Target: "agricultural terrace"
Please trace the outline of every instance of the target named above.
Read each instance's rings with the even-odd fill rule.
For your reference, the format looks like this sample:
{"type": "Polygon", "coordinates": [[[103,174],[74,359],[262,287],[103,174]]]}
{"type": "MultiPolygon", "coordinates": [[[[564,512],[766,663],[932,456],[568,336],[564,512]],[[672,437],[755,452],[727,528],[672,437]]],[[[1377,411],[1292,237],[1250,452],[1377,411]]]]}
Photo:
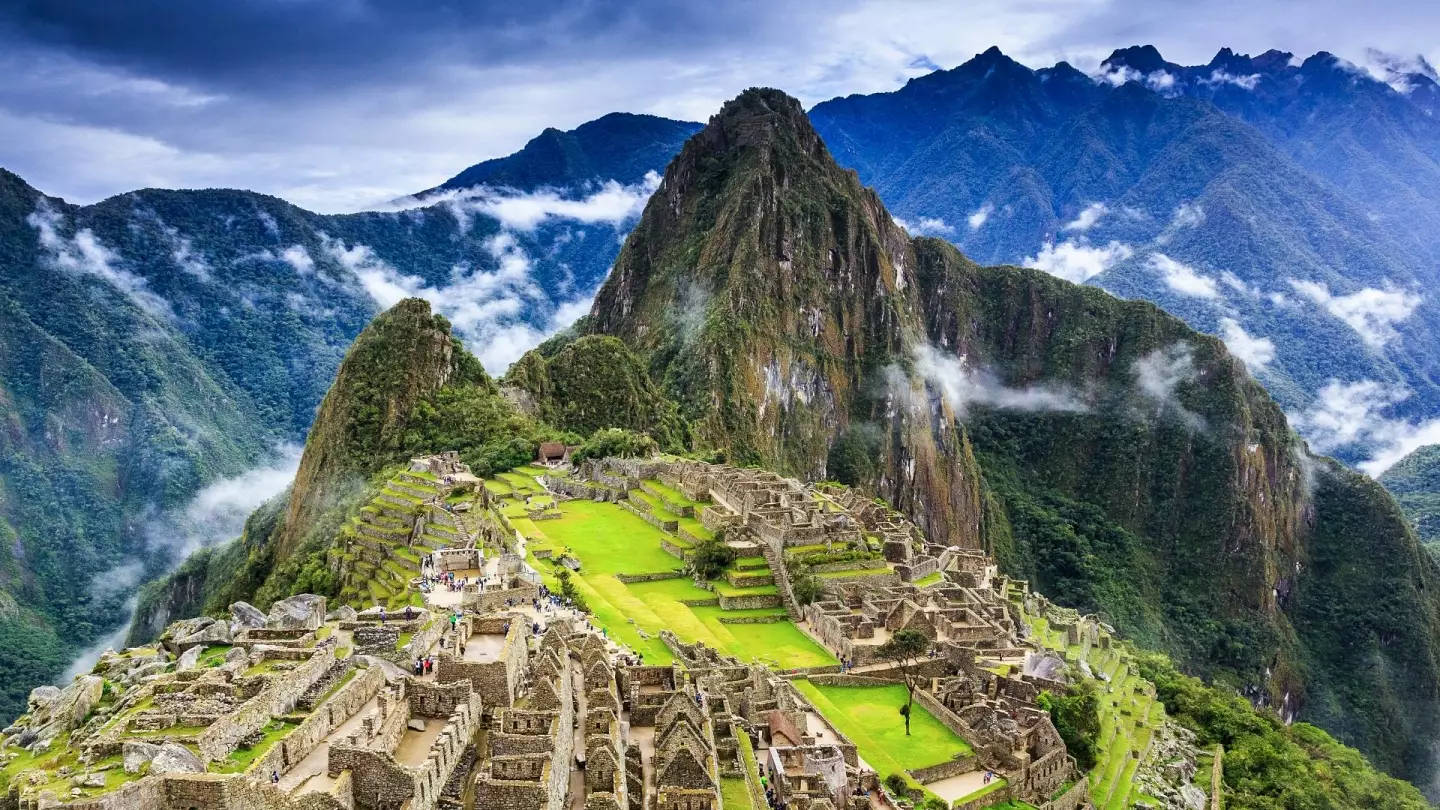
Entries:
{"type": "Polygon", "coordinates": [[[859,756],[883,778],[893,773],[904,775],[906,771],[933,766],[973,752],[970,746],[918,703],[913,706],[910,735],[906,737],[904,721],[898,710],[906,702],[906,688],[900,684],[877,686],[832,686],[817,684],[805,679],[798,679],[792,682],[821,714],[857,746],[859,756]]]}
{"type": "MultiPolygon", "coordinates": [[[[700,642],[746,661],[759,661],[780,669],[835,665],[834,657],[792,623],[781,606],[737,610],[720,608],[718,596],[772,596],[777,593],[775,584],[749,585],[745,583],[768,577],[763,561],[741,558],[727,575],[728,579],[712,583],[713,591],[698,587],[683,572],[684,561],[678,556],[689,543],[656,527],[617,504],[579,499],[566,501],[552,507],[560,516],[542,520],[510,517],[511,524],[527,539],[527,557],[552,590],[560,590],[556,560],[565,555],[580,561],[580,568],[571,579],[591,610],[592,620],[612,637],[644,655],[646,663],[667,664],[673,658],[657,634],[667,628],[685,642],[700,642]],[[649,575],[672,574],[652,581],[624,582],[618,575],[649,575]]],[[[686,518],[686,530],[703,529],[694,518],[686,518]]],[[[677,520],[678,515],[656,506],[656,512],[677,520]]]]}
{"type": "Polygon", "coordinates": [[[1165,722],[1164,706],[1141,687],[1147,683],[1137,674],[1128,654],[1118,645],[1106,649],[1067,644],[1064,634],[1052,629],[1045,618],[1026,614],[1026,620],[1037,639],[1048,648],[1062,653],[1068,663],[1077,664],[1083,660],[1099,678],[1100,755],[1096,766],[1088,775],[1092,800],[1097,810],[1123,810],[1138,801],[1157,801],[1134,790],[1135,773],[1147,753],[1155,733],[1165,722]]]}

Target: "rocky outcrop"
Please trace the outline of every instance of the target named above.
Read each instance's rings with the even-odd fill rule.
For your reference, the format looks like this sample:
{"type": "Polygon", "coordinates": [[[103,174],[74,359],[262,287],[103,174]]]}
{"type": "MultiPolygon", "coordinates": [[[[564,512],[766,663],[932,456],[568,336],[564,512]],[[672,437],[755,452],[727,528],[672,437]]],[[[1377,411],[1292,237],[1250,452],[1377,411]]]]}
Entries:
{"type": "Polygon", "coordinates": [[[48,685],[35,688],[29,695],[26,713],[17,723],[7,728],[4,733],[12,736],[20,745],[34,749],[46,747],[55,738],[80,726],[101,700],[104,693],[104,678],[94,675],[85,675],[77,678],[63,689],[48,685]]]}
{"type": "Polygon", "coordinates": [[[485,380],[483,369],[457,346],[445,318],[432,314],[428,303],[419,299],[405,299],[372,321],[353,343],[319,409],[308,437],[283,522],[273,539],[277,559],[288,555],[310,527],[314,518],[332,502],[393,457],[416,405],[459,375],[485,380]]]}
{"type": "Polygon", "coordinates": [[[273,603],[265,622],[266,628],[292,630],[298,629],[315,630],[324,622],[326,601],[325,597],[309,594],[299,594],[273,603]]]}

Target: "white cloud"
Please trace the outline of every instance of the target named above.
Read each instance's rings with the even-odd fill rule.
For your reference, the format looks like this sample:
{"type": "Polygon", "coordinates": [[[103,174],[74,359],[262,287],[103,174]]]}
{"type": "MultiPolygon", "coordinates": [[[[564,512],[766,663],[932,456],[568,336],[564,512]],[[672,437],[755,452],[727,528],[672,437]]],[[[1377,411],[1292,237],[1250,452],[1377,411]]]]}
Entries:
{"type": "Polygon", "coordinates": [[[1156,92],[1167,96],[1179,93],[1176,87],[1177,79],[1174,75],[1163,69],[1144,74],[1133,68],[1124,65],[1105,67],[1091,77],[1098,83],[1105,83],[1118,87],[1132,81],[1139,83],[1156,92]]]}
{"type": "Polygon", "coordinates": [[[1203,207],[1197,203],[1180,203],[1172,214],[1170,225],[1171,229],[1178,229],[1197,226],[1204,221],[1205,215],[1203,207]]]}
{"type": "Polygon", "coordinates": [[[1132,368],[1140,392],[1152,405],[1158,414],[1172,414],[1192,430],[1202,430],[1205,426],[1204,418],[1185,407],[1180,401],[1178,394],[1179,384],[1195,379],[1197,372],[1193,358],[1193,351],[1187,343],[1177,343],[1150,352],[1136,361],[1132,368]]]}
{"type": "Polygon", "coordinates": [[[1219,299],[1219,291],[1215,280],[1201,274],[1193,268],[1161,253],[1152,253],[1148,259],[1149,266],[1159,274],[1166,285],[1176,293],[1187,296],[1208,299],[1219,299]]]}
{"type": "Polygon", "coordinates": [[[914,222],[892,216],[893,221],[913,236],[941,236],[953,234],[955,229],[940,218],[926,217],[921,217],[914,222]]]}
{"type": "Polygon", "coordinates": [[[166,226],[165,231],[173,244],[172,258],[181,269],[201,281],[207,282],[211,280],[211,268],[204,258],[194,251],[193,244],[189,238],[180,235],[177,229],[166,226]]]}
{"type": "Polygon", "coordinates": [[[1085,282],[1134,254],[1129,246],[1114,240],[1105,245],[1092,245],[1082,240],[1066,240],[1060,243],[1046,242],[1036,255],[1022,259],[1021,264],[1039,269],[1056,276],[1077,283],[1085,282]]]}
{"type": "Polygon", "coordinates": [[[1109,210],[1105,203],[1096,202],[1088,205],[1079,213],[1075,219],[1062,226],[1062,231],[1086,232],[1096,225],[1099,221],[1109,210]]]}
{"type": "Polygon", "coordinates": [[[1260,336],[1253,336],[1247,333],[1237,320],[1226,316],[1220,320],[1221,332],[1220,336],[1232,354],[1242,360],[1252,372],[1258,372],[1266,368],[1275,356],[1275,345],[1270,339],[1260,336]]]}
{"type": "Polygon", "coordinates": [[[497,265],[491,272],[457,265],[446,282],[433,285],[418,276],[402,273],[376,255],[367,245],[346,246],[342,241],[323,236],[325,251],[356,276],[365,291],[383,308],[387,308],[410,296],[425,299],[438,312],[444,315],[490,373],[500,374],[523,353],[587,312],[595,291],[551,304],[551,298],[533,282],[531,260],[512,233],[502,232],[489,238],[484,245],[497,265]],[[551,312],[537,323],[533,316],[547,311],[551,312]]]}
{"type": "Polygon", "coordinates": [[[939,391],[956,415],[963,418],[970,405],[981,405],[1005,410],[1079,412],[1086,411],[1088,407],[1077,394],[1067,389],[1049,386],[1029,386],[1018,388],[1006,386],[988,369],[968,367],[964,357],[957,357],[927,345],[921,345],[914,350],[915,371],[927,383],[939,391]]]}
{"type": "Polygon", "coordinates": [[[994,210],[993,204],[986,202],[968,216],[967,221],[969,228],[973,231],[977,230],[984,225],[992,214],[994,210]]]}
{"type": "Polygon", "coordinates": [[[1381,289],[1368,287],[1346,295],[1333,295],[1326,284],[1292,279],[1288,282],[1299,293],[1347,324],[1371,347],[1380,348],[1397,337],[1395,325],[1407,319],[1423,300],[1419,294],[1393,288],[1381,289]]]}
{"type": "Polygon", "coordinates": [[[54,266],[67,273],[93,276],[107,282],[152,316],[167,318],[173,315],[169,303],[150,290],[146,279],[117,266],[118,256],[99,241],[89,228],[78,230],[72,238],[68,239],[61,235],[59,230],[64,224],[64,217],[42,200],[36,210],[27,216],[26,222],[37,231],[38,242],[54,266]]]}
{"type": "Polygon", "coordinates": [[[1419,447],[1440,442],[1440,418],[1417,423],[1384,415],[1388,409],[1412,396],[1404,386],[1387,384],[1372,380],[1345,382],[1333,379],[1318,392],[1316,402],[1307,410],[1289,414],[1290,422],[1309,442],[1316,451],[1326,453],[1349,448],[1365,451],[1367,458],[1356,466],[1364,472],[1377,477],[1395,463],[1419,447]]]}
{"type": "Polygon", "coordinates": [[[455,217],[462,231],[467,231],[474,216],[480,214],[496,219],[504,229],[528,232],[551,220],[566,220],[589,224],[603,223],[618,227],[638,218],[649,198],[661,183],[661,176],[650,170],[639,184],[625,185],[613,180],[602,183],[598,190],[578,198],[564,195],[560,190],[546,188],[528,193],[512,189],[481,186],[460,190],[449,190],[417,197],[405,198],[371,210],[403,210],[443,203],[455,217]]]}
{"type": "Polygon", "coordinates": [[[1215,86],[1226,84],[1232,85],[1247,90],[1254,90],[1261,78],[1261,74],[1238,75],[1232,74],[1220,68],[1216,68],[1208,77],[1202,77],[1199,81],[1200,83],[1215,86]]]}
{"type": "Polygon", "coordinates": [[[300,275],[310,275],[314,270],[314,260],[304,246],[297,244],[287,248],[280,253],[280,258],[287,263],[300,275]]]}

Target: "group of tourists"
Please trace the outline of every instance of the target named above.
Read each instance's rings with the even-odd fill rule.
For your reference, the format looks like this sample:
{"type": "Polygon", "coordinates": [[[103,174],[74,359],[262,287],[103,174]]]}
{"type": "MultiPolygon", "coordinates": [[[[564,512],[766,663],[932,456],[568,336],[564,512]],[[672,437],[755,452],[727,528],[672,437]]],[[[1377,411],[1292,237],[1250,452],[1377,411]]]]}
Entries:
{"type": "Polygon", "coordinates": [[[434,668],[435,662],[432,656],[418,657],[414,660],[412,667],[413,674],[417,676],[423,676],[431,674],[434,668]]]}
{"type": "Polygon", "coordinates": [[[765,771],[765,766],[763,762],[759,762],[760,776],[760,781],[761,785],[764,790],[768,807],[772,810],[787,810],[787,804],[785,800],[776,793],[774,786],[770,784],[765,771]]]}

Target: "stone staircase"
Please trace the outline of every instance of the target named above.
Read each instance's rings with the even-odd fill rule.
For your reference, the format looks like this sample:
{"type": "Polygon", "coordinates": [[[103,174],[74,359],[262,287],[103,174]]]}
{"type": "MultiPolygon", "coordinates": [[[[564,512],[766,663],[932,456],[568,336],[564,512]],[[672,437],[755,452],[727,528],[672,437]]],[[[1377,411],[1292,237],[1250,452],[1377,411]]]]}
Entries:
{"type": "Polygon", "coordinates": [[[774,549],[769,543],[761,542],[759,546],[781,598],[781,602],[790,618],[794,621],[801,621],[801,614],[799,605],[794,596],[792,587],[782,554],[774,549]]]}

